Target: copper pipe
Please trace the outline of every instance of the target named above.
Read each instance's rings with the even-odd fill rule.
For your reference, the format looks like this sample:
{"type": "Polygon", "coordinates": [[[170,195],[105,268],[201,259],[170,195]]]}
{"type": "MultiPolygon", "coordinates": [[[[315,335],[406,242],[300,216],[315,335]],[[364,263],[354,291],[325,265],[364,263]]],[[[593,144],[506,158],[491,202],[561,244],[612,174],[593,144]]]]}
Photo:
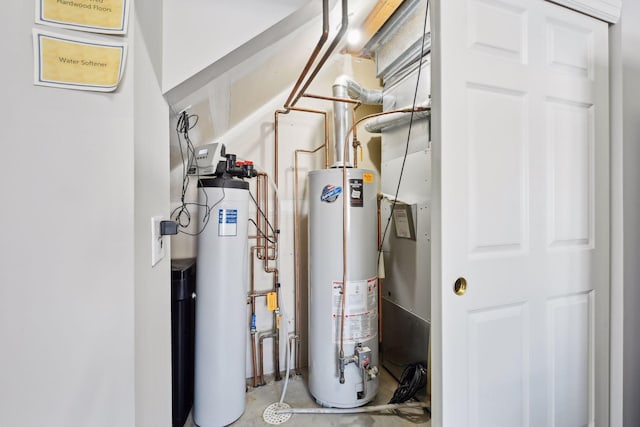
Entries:
{"type": "MultiPolygon", "coordinates": [[[[250,295],[251,302],[251,324],[250,328],[251,338],[252,367],[253,381],[253,386],[254,388],[258,386],[257,377],[257,368],[256,345],[256,331],[253,327],[253,316],[255,316],[255,297],[250,295]]],[[[254,292],[254,284],[255,262],[254,258],[255,246],[252,246],[250,251],[251,255],[250,266],[250,294],[253,294],[254,292]]]]}
{"type": "Polygon", "coordinates": [[[274,361],[275,381],[281,381],[280,363],[279,345],[280,341],[280,311],[279,307],[280,297],[280,292],[279,273],[277,267],[272,270],[273,274],[273,286],[275,290],[276,294],[276,302],[277,308],[274,312],[274,361]]]}
{"type": "Polygon", "coordinates": [[[265,297],[269,294],[275,291],[271,290],[267,290],[269,291],[262,291],[254,292],[248,295],[250,298],[254,298],[265,297]]]}
{"type": "MultiPolygon", "coordinates": [[[[277,128],[278,130],[278,123],[277,119],[279,110],[274,113],[274,180],[275,187],[274,190],[274,211],[273,215],[274,221],[273,225],[274,229],[274,234],[277,234],[279,231],[279,207],[278,196],[277,192],[279,180],[279,142],[277,128]]],[[[268,181],[267,184],[267,191],[264,195],[268,194],[268,181]]],[[[265,211],[265,215],[267,215],[269,211],[265,211]]]]}
{"type": "MultiPolygon", "coordinates": [[[[264,360],[264,347],[263,343],[264,339],[273,338],[275,334],[274,330],[259,334],[259,339],[258,337],[259,345],[259,357],[262,362],[264,360]]],[[[264,378],[264,364],[262,363],[260,365],[260,385],[262,386],[266,384],[264,378]]]]}
{"type": "MultiPolygon", "coordinates": [[[[312,150],[305,150],[299,149],[294,151],[294,260],[295,282],[295,296],[296,300],[295,313],[295,330],[294,335],[301,336],[301,323],[300,314],[301,310],[300,285],[300,223],[298,202],[299,198],[299,180],[298,173],[299,169],[298,158],[298,154],[303,153],[314,153],[327,146],[327,138],[324,144],[312,150]]],[[[295,370],[297,375],[300,375],[301,358],[299,350],[299,340],[296,349],[296,357],[295,370]]]]}
{"type": "MultiPolygon", "coordinates": [[[[280,315],[277,310],[274,314],[274,369],[275,381],[279,381],[282,379],[280,369],[280,357],[279,353],[280,333],[280,329],[279,325],[280,321],[280,315]]],[[[278,289],[276,289],[276,293],[278,293],[278,289]]]]}
{"type": "Polygon", "coordinates": [[[350,98],[342,98],[338,97],[328,96],[313,94],[303,93],[303,97],[322,100],[338,102],[341,102],[353,104],[361,104],[361,101],[352,99],[350,98]]]}
{"type": "MultiPolygon", "coordinates": [[[[329,125],[327,112],[323,111],[305,108],[291,107],[291,110],[296,111],[320,114],[324,115],[325,135],[324,144],[313,150],[295,150],[294,155],[294,243],[295,301],[295,311],[294,315],[295,321],[295,335],[301,336],[301,323],[300,314],[301,310],[300,285],[300,241],[298,197],[299,190],[298,165],[298,153],[314,153],[325,147],[325,166],[328,167],[328,158],[327,158],[329,139],[329,125]]],[[[300,352],[296,350],[296,361],[295,366],[296,374],[299,375],[301,362],[300,352]]]]}
{"type": "Polygon", "coordinates": [[[268,236],[270,235],[269,230],[268,216],[269,210],[268,183],[268,178],[265,173],[261,182],[263,201],[262,208],[262,215],[261,215],[263,227],[262,228],[265,238],[264,236],[262,240],[263,244],[262,251],[262,258],[264,262],[266,271],[268,252],[268,236]]]}
{"type": "Polygon", "coordinates": [[[251,344],[252,356],[253,382],[253,386],[254,388],[258,387],[257,365],[256,346],[256,334],[254,333],[252,334],[251,335],[251,344]]]}
{"type": "MultiPolygon", "coordinates": [[[[358,147],[360,144],[357,138],[357,128],[353,127],[353,158],[354,168],[358,168],[358,160],[357,156],[358,152],[358,147]]],[[[356,119],[356,112],[357,108],[362,104],[358,104],[353,108],[352,113],[352,123],[355,123],[356,119]]]]}
{"type": "MultiPolygon", "coordinates": [[[[275,260],[277,255],[276,244],[270,245],[268,240],[277,241],[277,236],[273,234],[266,217],[268,210],[268,175],[263,172],[258,173],[257,190],[257,199],[256,222],[259,234],[255,237],[259,240],[257,244],[258,248],[257,258],[261,260],[275,260]],[[273,255],[270,254],[270,250],[273,250],[273,255]]],[[[265,262],[265,271],[270,272],[267,267],[265,262]]]]}
{"type": "Polygon", "coordinates": [[[297,102],[310,85],[324,65],[327,60],[331,55],[336,47],[339,43],[346,32],[348,28],[348,0],[342,0],[342,17],[340,29],[311,74],[302,87],[297,95],[289,105],[284,105],[288,108],[291,104],[295,106],[297,102]]]}
{"type": "MultiPolygon", "coordinates": [[[[383,343],[382,342],[382,279],[378,276],[378,324],[379,344],[383,343]]],[[[378,236],[377,241],[378,250],[382,253],[381,230],[381,197],[377,197],[377,232],[378,236]]],[[[377,267],[379,271],[379,261],[377,267]]]]}
{"type": "MultiPolygon", "coordinates": [[[[329,120],[328,115],[326,111],[305,108],[295,107],[291,107],[291,110],[296,111],[313,113],[318,114],[322,114],[324,117],[324,136],[325,159],[325,168],[329,168],[329,125],[329,120]]],[[[303,152],[315,152],[319,149],[314,149],[313,151],[297,150],[303,152]]]]}
{"type": "MultiPolygon", "coordinates": [[[[296,350],[296,356],[297,356],[299,352],[300,342],[300,336],[294,334],[289,337],[289,356],[293,350],[293,346],[292,342],[295,341],[296,343],[296,347],[295,352],[296,350]]],[[[295,370],[295,374],[296,376],[300,376],[301,374],[300,370],[297,367],[295,370]]],[[[289,365],[289,369],[291,368],[289,365]]],[[[288,363],[289,361],[285,362],[288,363]]]]}
{"type": "MultiPolygon", "coordinates": [[[[251,337],[252,347],[251,349],[252,353],[252,363],[253,383],[253,387],[257,387],[257,370],[256,347],[256,334],[254,329],[250,326],[251,337]]],[[[251,250],[250,273],[250,292],[253,293],[254,289],[254,263],[254,253],[255,247],[252,247],[251,250]]],[[[251,323],[255,314],[255,298],[251,297],[251,312],[252,316],[251,323]]]]}
{"type": "MultiPolygon", "coordinates": [[[[344,357],[344,339],[345,317],[345,307],[347,291],[347,192],[347,175],[346,171],[347,147],[346,141],[345,140],[343,158],[346,161],[343,161],[341,166],[343,178],[343,216],[342,220],[343,248],[343,263],[342,286],[341,311],[340,317],[341,321],[340,328],[340,334],[339,357],[341,361],[344,357]]],[[[343,371],[341,368],[340,377],[340,382],[344,384],[344,376],[343,371]]],[[[347,132],[347,140],[350,132],[347,132]]]]}
{"type": "Polygon", "coordinates": [[[329,23],[328,0],[323,0],[323,29],[322,34],[300,75],[284,105],[287,109],[290,105],[295,93],[299,87],[312,65],[328,37],[329,31],[329,23]]]}
{"type": "MultiPolygon", "coordinates": [[[[256,224],[257,232],[256,245],[259,250],[262,247],[263,243],[262,241],[263,237],[260,232],[261,230],[261,221],[262,219],[260,214],[261,204],[262,206],[261,180],[264,174],[259,172],[256,178],[256,224]]],[[[260,258],[260,253],[258,250],[258,258],[260,258]]]]}

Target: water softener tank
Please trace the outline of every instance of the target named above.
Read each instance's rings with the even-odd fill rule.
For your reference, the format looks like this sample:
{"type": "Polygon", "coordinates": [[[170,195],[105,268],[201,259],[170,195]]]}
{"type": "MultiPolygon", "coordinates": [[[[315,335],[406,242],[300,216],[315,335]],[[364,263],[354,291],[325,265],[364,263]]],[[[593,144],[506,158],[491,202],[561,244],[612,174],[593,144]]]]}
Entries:
{"type": "Polygon", "coordinates": [[[199,200],[202,220],[202,209],[211,209],[200,225],[205,228],[198,237],[198,254],[196,314],[195,367],[194,403],[193,414],[195,423],[201,427],[218,427],[230,424],[241,416],[245,409],[246,300],[247,296],[249,183],[232,177],[213,177],[199,179],[199,200]]]}
{"type": "Polygon", "coordinates": [[[346,408],[361,406],[373,400],[378,390],[377,368],[378,364],[378,291],[377,268],[377,196],[375,173],[367,170],[346,168],[346,186],[343,185],[343,168],[312,171],[309,176],[309,195],[310,199],[309,228],[309,390],[320,405],[329,407],[346,408]],[[346,197],[346,244],[347,266],[346,289],[343,285],[343,197],[346,197]],[[343,313],[344,317],[343,350],[344,358],[340,359],[340,342],[343,313]],[[341,365],[344,377],[341,383],[341,365]],[[341,306],[344,297],[344,314],[341,306]]]}

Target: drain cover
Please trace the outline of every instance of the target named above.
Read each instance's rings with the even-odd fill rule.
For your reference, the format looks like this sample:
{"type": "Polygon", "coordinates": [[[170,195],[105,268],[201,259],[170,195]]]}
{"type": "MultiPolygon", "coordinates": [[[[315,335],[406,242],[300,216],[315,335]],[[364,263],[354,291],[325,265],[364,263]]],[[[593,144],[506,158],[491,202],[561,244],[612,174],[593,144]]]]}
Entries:
{"type": "Polygon", "coordinates": [[[263,415],[263,420],[267,423],[271,425],[276,425],[283,424],[291,418],[292,414],[290,413],[278,414],[277,411],[284,409],[288,409],[292,408],[287,404],[277,402],[270,405],[264,410],[263,415]]]}

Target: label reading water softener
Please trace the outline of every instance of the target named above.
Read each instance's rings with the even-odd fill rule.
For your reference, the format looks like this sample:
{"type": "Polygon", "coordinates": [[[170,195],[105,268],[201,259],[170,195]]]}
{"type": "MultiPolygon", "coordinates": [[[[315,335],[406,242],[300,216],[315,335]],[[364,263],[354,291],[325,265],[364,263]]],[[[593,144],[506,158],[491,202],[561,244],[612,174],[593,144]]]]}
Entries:
{"type": "MultiPolygon", "coordinates": [[[[378,278],[372,278],[367,280],[347,282],[346,295],[344,303],[345,307],[344,332],[344,342],[351,343],[361,342],[374,337],[377,335],[378,315],[378,278]]],[[[342,281],[332,281],[332,315],[334,344],[340,342],[341,328],[342,330],[341,320],[343,292],[342,281]]]]}
{"type": "Polygon", "coordinates": [[[219,209],[218,216],[218,236],[237,236],[237,229],[238,209],[219,209]]]}

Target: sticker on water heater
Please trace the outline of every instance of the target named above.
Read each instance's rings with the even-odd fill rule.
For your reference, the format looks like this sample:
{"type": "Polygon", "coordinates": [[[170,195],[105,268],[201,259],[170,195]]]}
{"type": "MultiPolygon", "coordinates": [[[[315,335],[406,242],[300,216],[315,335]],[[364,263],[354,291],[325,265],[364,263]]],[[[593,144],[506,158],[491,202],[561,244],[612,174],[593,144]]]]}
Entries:
{"type": "Polygon", "coordinates": [[[218,236],[236,236],[237,234],[238,209],[218,209],[218,236]]]}
{"type": "Polygon", "coordinates": [[[350,206],[353,207],[363,207],[363,179],[350,179],[349,182],[350,206]]]}
{"type": "Polygon", "coordinates": [[[322,191],[321,197],[321,201],[331,203],[336,201],[342,191],[342,187],[330,185],[326,185],[322,191]]]}
{"type": "Polygon", "coordinates": [[[378,332],[378,278],[374,277],[367,280],[353,281],[348,281],[346,296],[344,295],[341,281],[332,281],[332,326],[334,343],[338,343],[342,334],[342,310],[344,297],[344,341],[348,343],[361,342],[376,336],[378,332]]]}

